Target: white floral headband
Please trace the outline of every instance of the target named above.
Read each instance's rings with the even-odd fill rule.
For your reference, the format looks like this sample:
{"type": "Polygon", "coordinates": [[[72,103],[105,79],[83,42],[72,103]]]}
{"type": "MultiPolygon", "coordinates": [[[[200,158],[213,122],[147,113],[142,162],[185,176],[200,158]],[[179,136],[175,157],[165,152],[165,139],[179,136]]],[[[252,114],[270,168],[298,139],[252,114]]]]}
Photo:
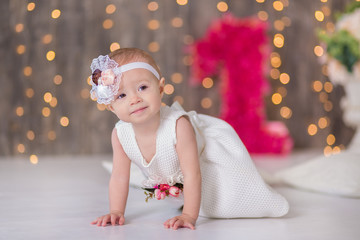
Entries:
{"type": "Polygon", "coordinates": [[[114,60],[110,59],[108,55],[104,56],[101,55],[97,58],[93,59],[90,67],[92,72],[92,80],[91,82],[92,88],[90,92],[91,98],[95,100],[100,104],[104,104],[108,105],[113,101],[118,92],[121,79],[122,73],[130,70],[138,68],[142,68],[147,70],[154,74],[154,76],[160,81],[160,76],[158,72],[150,64],[143,62],[134,62],[123,65],[119,67],[118,63],[114,60]]]}

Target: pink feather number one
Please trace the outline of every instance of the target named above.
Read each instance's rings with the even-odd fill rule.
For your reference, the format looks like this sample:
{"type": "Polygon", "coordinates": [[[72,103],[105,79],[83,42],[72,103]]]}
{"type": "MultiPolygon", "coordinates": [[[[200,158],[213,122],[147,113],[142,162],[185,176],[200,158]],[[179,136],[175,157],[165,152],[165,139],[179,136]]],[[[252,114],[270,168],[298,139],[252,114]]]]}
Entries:
{"type": "Polygon", "coordinates": [[[205,37],[195,42],[192,49],[193,58],[194,60],[191,71],[191,80],[197,82],[201,82],[204,78],[209,76],[217,78],[222,81],[222,101],[221,118],[228,122],[233,127],[240,137],[250,153],[265,153],[286,154],[290,152],[293,146],[293,141],[285,124],[281,122],[269,122],[266,118],[264,96],[269,89],[269,85],[265,76],[266,66],[270,50],[266,33],[267,27],[266,23],[250,18],[242,19],[238,19],[229,14],[213,23],[208,30],[205,37]]]}

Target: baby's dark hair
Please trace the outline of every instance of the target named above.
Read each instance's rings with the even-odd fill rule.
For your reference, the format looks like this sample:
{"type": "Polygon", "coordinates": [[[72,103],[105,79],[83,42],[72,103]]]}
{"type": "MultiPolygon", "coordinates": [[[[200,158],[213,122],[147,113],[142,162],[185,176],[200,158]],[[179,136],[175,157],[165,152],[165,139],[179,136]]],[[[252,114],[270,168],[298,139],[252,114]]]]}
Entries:
{"type": "Polygon", "coordinates": [[[119,64],[119,66],[129,63],[134,62],[140,61],[141,62],[145,62],[151,65],[159,74],[161,79],[162,76],[160,70],[155,61],[150,54],[146,52],[143,50],[136,48],[121,48],[119,49],[114,51],[108,54],[108,56],[119,64]]]}

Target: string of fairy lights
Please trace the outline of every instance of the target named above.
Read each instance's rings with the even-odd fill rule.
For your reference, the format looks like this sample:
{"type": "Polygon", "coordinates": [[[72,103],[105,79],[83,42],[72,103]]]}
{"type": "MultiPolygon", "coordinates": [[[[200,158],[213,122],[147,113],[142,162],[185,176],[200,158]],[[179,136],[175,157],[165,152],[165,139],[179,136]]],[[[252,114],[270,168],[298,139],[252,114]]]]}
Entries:
{"type": "MultiPolygon", "coordinates": [[[[311,88],[313,91],[319,94],[319,100],[323,107],[325,114],[312,122],[307,127],[307,133],[311,136],[315,136],[319,131],[327,129],[330,125],[330,118],[326,114],[331,112],[333,108],[333,103],[329,99],[329,95],[333,90],[333,84],[325,78],[321,80],[313,80],[311,88]]],[[[283,98],[286,97],[287,92],[285,85],[290,82],[290,78],[289,74],[284,72],[280,73],[279,69],[282,63],[280,54],[275,51],[272,51],[270,60],[272,68],[270,72],[270,77],[275,80],[279,79],[280,83],[284,85],[276,89],[271,98],[273,104],[279,105],[283,102],[283,98]]],[[[314,16],[315,20],[325,25],[327,32],[334,32],[335,26],[330,17],[331,13],[331,9],[328,5],[328,0],[319,0],[321,3],[321,8],[314,11],[314,16]]],[[[291,19],[286,16],[282,16],[273,21],[273,26],[276,31],[273,37],[273,45],[279,49],[284,47],[285,39],[281,33],[285,27],[291,26],[291,19]]],[[[343,144],[335,145],[336,139],[335,134],[329,133],[326,138],[326,145],[323,150],[325,156],[329,156],[333,154],[338,154],[345,148],[343,144]]],[[[289,6],[289,0],[276,0],[272,2],[274,10],[281,13],[285,8],[289,6]]],[[[292,109],[286,106],[282,106],[280,109],[280,114],[282,118],[287,119],[291,118],[292,114],[292,109]]],[[[322,46],[317,45],[313,47],[314,54],[318,57],[323,56],[324,50],[322,46]]],[[[258,14],[259,19],[266,21],[268,20],[268,13],[265,11],[259,11],[258,14]]],[[[322,74],[327,76],[327,67],[325,64],[322,68],[322,74]]],[[[265,3],[265,0],[255,0],[259,3],[265,3]]]]}
{"type": "MultiPolygon", "coordinates": [[[[326,81],[314,80],[312,86],[313,91],[319,93],[319,100],[323,105],[323,107],[326,112],[330,112],[333,108],[333,103],[329,99],[329,95],[333,90],[333,85],[326,77],[325,80],[326,81]]],[[[322,25],[322,29],[327,29],[325,30],[321,30],[329,34],[333,33],[335,30],[335,25],[332,21],[331,17],[331,10],[329,4],[327,0],[320,0],[321,4],[320,9],[315,10],[314,15],[315,19],[322,25]]],[[[339,153],[346,148],[343,144],[336,145],[336,138],[334,134],[330,133],[326,138],[326,145],[324,149],[324,155],[328,156],[339,153]]],[[[310,135],[315,135],[319,129],[323,129],[330,125],[330,119],[326,116],[324,116],[319,118],[318,122],[310,124],[308,130],[310,135]]],[[[314,48],[314,54],[319,58],[323,56],[325,51],[322,46],[316,45],[314,48]]],[[[328,75],[327,70],[327,66],[325,63],[322,68],[322,72],[325,77],[329,76],[328,75]]]]}
{"type": "MultiPolygon", "coordinates": [[[[44,93],[40,93],[36,91],[38,90],[31,87],[27,87],[24,92],[26,99],[30,101],[36,94],[40,95],[41,94],[43,99],[43,104],[42,108],[41,113],[44,118],[48,118],[55,111],[58,104],[58,99],[51,91],[47,91],[44,93]]],[[[27,129],[23,141],[17,144],[16,147],[17,152],[21,154],[28,152],[26,144],[27,141],[34,141],[38,138],[40,138],[40,133],[35,132],[33,129],[27,129]]],[[[54,61],[56,57],[56,53],[52,48],[51,50],[50,44],[53,40],[53,35],[47,32],[41,39],[43,45],[48,49],[44,57],[50,62],[54,61]]],[[[23,66],[23,74],[25,78],[31,78],[33,74],[33,68],[31,65],[23,66]]],[[[14,30],[16,34],[20,35],[24,33],[25,27],[25,23],[20,22],[15,24],[14,30]]],[[[68,127],[70,123],[69,116],[59,116],[58,123],[63,127],[68,127]]],[[[49,13],[49,18],[55,21],[61,17],[61,11],[58,9],[54,9],[49,13]]],[[[27,50],[27,46],[23,44],[19,44],[16,48],[16,52],[18,55],[22,55],[26,54],[27,50]]],[[[24,117],[25,112],[24,106],[15,106],[15,113],[19,118],[24,117]]],[[[57,135],[55,130],[49,130],[46,135],[47,139],[50,141],[56,141],[57,135]]],[[[63,80],[61,75],[56,74],[52,80],[55,86],[61,85],[63,80]]],[[[30,13],[36,10],[36,2],[28,2],[26,6],[26,10],[30,13]]],[[[36,165],[38,162],[38,156],[35,154],[30,154],[29,158],[31,163],[36,165]]]]}
{"type": "MultiPolygon", "coordinates": [[[[273,12],[271,14],[276,18],[272,23],[274,31],[272,38],[272,42],[275,48],[270,55],[270,62],[271,66],[270,75],[271,79],[278,81],[279,87],[275,88],[270,99],[274,105],[279,106],[279,114],[284,119],[290,119],[292,116],[292,109],[283,102],[287,95],[287,90],[286,86],[290,83],[290,74],[281,70],[282,60],[279,50],[286,46],[285,38],[283,33],[284,29],[291,26],[291,18],[285,15],[284,11],[289,5],[289,0],[254,0],[258,3],[261,10],[257,14],[258,18],[263,21],[269,21],[269,14],[265,9],[265,1],[272,1],[273,12]]],[[[48,118],[55,111],[58,104],[58,99],[52,91],[48,91],[41,93],[34,89],[28,86],[25,90],[26,99],[30,100],[36,95],[42,94],[43,100],[43,105],[41,113],[44,118],[48,118]]],[[[330,81],[318,80],[313,80],[311,89],[319,94],[319,100],[326,112],[331,112],[333,105],[328,96],[333,90],[333,86],[330,81]]],[[[176,95],[176,87],[183,82],[185,76],[180,72],[174,72],[170,77],[170,82],[165,85],[164,93],[176,101],[183,105],[184,99],[181,95],[176,95]]],[[[320,9],[315,10],[314,17],[319,23],[324,24],[328,32],[334,31],[334,23],[330,20],[331,11],[326,0],[319,0],[322,4],[320,9]]],[[[16,147],[17,152],[21,154],[28,153],[30,156],[30,162],[34,164],[38,164],[38,157],[36,154],[29,154],[30,151],[26,145],[26,141],[35,141],[39,134],[31,129],[27,129],[23,142],[18,143],[16,147]]],[[[149,31],[156,31],[160,29],[163,23],[156,18],[157,12],[161,7],[158,1],[149,1],[146,6],[152,17],[146,24],[149,31]]],[[[325,115],[315,120],[307,126],[307,131],[310,136],[314,136],[320,131],[330,126],[330,119],[325,115]]],[[[114,29],[115,23],[112,16],[117,12],[116,4],[111,3],[105,6],[106,17],[103,21],[99,21],[104,30],[109,30],[114,29]]],[[[41,39],[43,45],[48,49],[45,58],[50,62],[56,61],[56,51],[50,47],[54,37],[51,33],[46,33],[41,39]]],[[[343,145],[335,146],[336,139],[333,134],[329,134],[326,139],[326,146],[323,154],[328,155],[340,152],[344,147],[343,145]]],[[[170,21],[171,26],[175,29],[181,29],[184,25],[184,19],[180,16],[174,16],[170,21]]],[[[152,53],[159,53],[161,47],[159,42],[153,40],[148,43],[147,50],[152,53]]],[[[214,7],[221,13],[229,12],[229,5],[224,1],[218,1],[214,7]]],[[[49,14],[49,19],[55,21],[61,17],[62,13],[60,9],[52,9],[49,14]]],[[[211,108],[213,104],[212,98],[205,97],[201,100],[201,106],[205,109],[211,108]]],[[[202,80],[202,88],[209,89],[214,86],[214,80],[208,77],[202,80]]],[[[69,116],[60,116],[57,123],[64,127],[68,127],[70,124],[69,116]]],[[[33,72],[32,65],[23,66],[23,75],[28,78],[32,76],[33,72]]],[[[16,48],[17,55],[25,55],[28,46],[20,43],[16,48]]],[[[193,63],[191,55],[182,56],[181,63],[185,66],[189,66],[193,63]]],[[[191,45],[194,41],[193,36],[185,33],[182,40],[185,45],[191,45]]],[[[15,26],[14,31],[18,34],[24,33],[25,23],[18,22],[15,26]]],[[[58,86],[62,84],[63,80],[61,74],[56,74],[52,79],[54,86],[58,86]]],[[[85,100],[90,100],[89,87],[80,90],[80,96],[85,100]]],[[[321,57],[324,53],[324,49],[319,45],[315,45],[313,51],[316,56],[321,57]]],[[[15,106],[15,112],[18,117],[23,117],[26,111],[23,106],[15,106]]],[[[53,141],[57,139],[57,134],[55,130],[48,130],[47,137],[49,141],[53,141]]],[[[29,13],[35,11],[37,2],[28,2],[26,8],[29,13]]],[[[115,51],[121,47],[119,42],[114,41],[109,46],[109,51],[115,51]]],[[[184,7],[190,2],[187,0],[175,0],[179,7],[184,7]]],[[[98,110],[102,111],[106,110],[106,106],[97,103],[98,110]]],[[[322,73],[327,76],[326,66],[323,66],[322,73]]],[[[87,81],[90,86],[90,76],[87,81]]]]}
{"type": "MultiPolygon", "coordinates": [[[[276,50],[284,47],[285,43],[285,38],[282,33],[285,28],[291,26],[291,19],[283,14],[283,10],[289,6],[289,0],[280,0],[278,1],[273,1],[272,6],[275,11],[274,15],[278,18],[273,21],[273,27],[276,32],[273,37],[273,44],[275,48],[270,55],[270,65],[271,63],[270,77],[274,80],[279,80],[281,86],[276,89],[275,90],[271,97],[271,100],[274,105],[280,105],[283,101],[287,94],[286,86],[290,81],[290,75],[285,72],[281,72],[280,69],[282,62],[281,56],[276,50]]],[[[283,105],[280,109],[280,114],[282,118],[286,119],[290,119],[292,116],[292,110],[290,107],[283,105]]],[[[263,21],[268,21],[269,16],[268,12],[264,10],[260,10],[257,14],[259,19],[263,21]]],[[[256,2],[260,4],[264,4],[266,0],[256,0],[256,2]]]]}
{"type": "MultiPolygon", "coordinates": [[[[319,100],[323,105],[325,112],[330,112],[333,108],[333,103],[329,99],[329,95],[333,90],[333,85],[326,77],[324,81],[318,80],[314,80],[312,84],[312,91],[319,93],[319,100]]],[[[321,4],[320,8],[315,10],[314,15],[315,19],[320,23],[322,28],[327,30],[321,30],[330,34],[335,31],[335,25],[332,21],[331,17],[331,10],[329,6],[328,0],[319,0],[321,4]]],[[[343,144],[336,145],[336,138],[334,134],[330,133],[326,138],[326,145],[324,148],[324,155],[328,156],[339,153],[346,148],[343,144]]],[[[313,136],[318,132],[318,129],[324,129],[330,125],[330,120],[327,116],[323,116],[318,119],[317,124],[313,123],[309,125],[308,130],[309,134],[313,136]]],[[[320,58],[324,55],[324,48],[320,45],[316,45],[313,50],[315,55],[320,58]]],[[[327,77],[328,75],[327,70],[327,66],[325,63],[322,68],[322,74],[327,77]]]]}
{"type": "MultiPolygon", "coordinates": [[[[331,112],[333,108],[333,103],[329,99],[329,95],[333,90],[333,84],[327,80],[321,79],[323,80],[314,80],[312,83],[312,90],[318,94],[320,103],[324,105],[323,106],[325,112],[331,112]]],[[[314,10],[314,17],[319,24],[325,26],[328,32],[331,33],[335,31],[335,26],[330,17],[331,13],[331,9],[329,8],[327,0],[320,0],[321,4],[321,8],[314,10]]],[[[341,143],[339,146],[334,145],[336,141],[334,134],[330,133],[326,138],[326,145],[324,148],[324,155],[329,156],[332,154],[336,154],[341,152],[341,150],[345,148],[341,143]]],[[[308,127],[308,133],[312,136],[316,135],[318,131],[327,128],[330,124],[330,119],[326,116],[321,116],[317,122],[311,123],[308,127]]],[[[313,47],[314,54],[318,57],[324,56],[324,51],[323,46],[317,45],[313,47]]],[[[327,66],[323,64],[322,71],[323,75],[327,76],[327,66]]]]}

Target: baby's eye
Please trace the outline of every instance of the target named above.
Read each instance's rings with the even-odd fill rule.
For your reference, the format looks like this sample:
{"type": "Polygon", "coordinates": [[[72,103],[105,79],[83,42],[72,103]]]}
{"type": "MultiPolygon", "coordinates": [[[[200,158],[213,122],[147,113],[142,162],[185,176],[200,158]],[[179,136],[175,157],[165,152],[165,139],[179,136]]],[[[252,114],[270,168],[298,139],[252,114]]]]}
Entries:
{"type": "Polygon", "coordinates": [[[143,91],[147,89],[149,87],[145,85],[143,85],[139,87],[139,91],[143,91]]]}
{"type": "Polygon", "coordinates": [[[119,95],[118,98],[120,99],[125,97],[127,95],[123,93],[119,95]]]}

